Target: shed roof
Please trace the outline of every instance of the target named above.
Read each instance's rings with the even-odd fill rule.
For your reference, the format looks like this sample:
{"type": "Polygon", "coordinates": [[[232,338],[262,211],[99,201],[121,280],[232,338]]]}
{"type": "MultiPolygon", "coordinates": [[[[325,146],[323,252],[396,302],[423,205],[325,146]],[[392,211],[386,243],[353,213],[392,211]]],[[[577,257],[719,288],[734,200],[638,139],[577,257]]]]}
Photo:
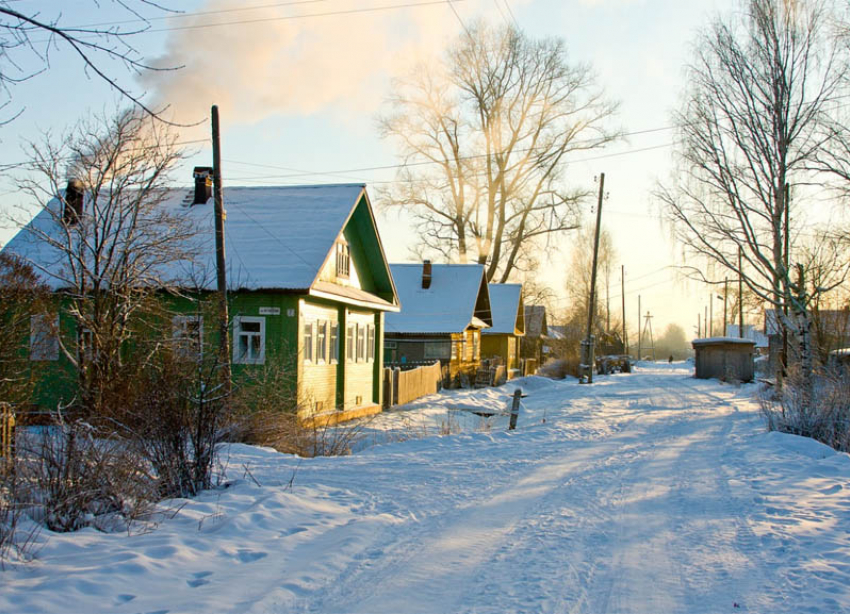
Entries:
{"type": "Polygon", "coordinates": [[[490,301],[493,320],[493,326],[481,334],[509,334],[519,336],[525,335],[524,311],[522,303],[522,284],[491,284],[489,286],[490,301]]]}
{"type": "Polygon", "coordinates": [[[491,327],[493,323],[488,289],[483,265],[473,264],[433,264],[431,285],[426,289],[422,287],[423,263],[411,264],[391,264],[390,268],[403,309],[398,313],[387,314],[385,324],[387,334],[443,334],[464,332],[470,326],[478,328],[483,324],[491,327]]]}

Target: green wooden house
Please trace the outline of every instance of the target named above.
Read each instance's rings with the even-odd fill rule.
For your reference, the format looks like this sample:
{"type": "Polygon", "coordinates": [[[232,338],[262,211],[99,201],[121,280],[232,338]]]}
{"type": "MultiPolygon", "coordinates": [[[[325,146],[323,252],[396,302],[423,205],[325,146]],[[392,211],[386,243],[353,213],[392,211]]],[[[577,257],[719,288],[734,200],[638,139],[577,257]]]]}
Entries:
{"type": "Polygon", "coordinates": [[[490,301],[493,319],[493,326],[482,331],[482,358],[495,358],[506,367],[509,378],[512,371],[520,368],[520,358],[519,354],[521,338],[525,335],[525,316],[521,284],[489,284],[490,301]]]}
{"type": "MultiPolygon", "coordinates": [[[[302,417],[332,422],[379,412],[382,405],[381,371],[385,312],[398,312],[400,305],[364,184],[231,188],[224,189],[226,250],[233,373],[234,382],[247,381],[263,369],[276,366],[286,371],[302,417]]],[[[217,334],[213,318],[198,315],[197,301],[215,290],[214,214],[208,187],[198,184],[194,190],[173,190],[161,205],[192,219],[198,232],[192,237],[194,258],[175,264],[161,274],[178,293],[161,293],[171,309],[174,337],[190,337],[199,348],[215,346],[217,334]]],[[[33,315],[30,355],[43,375],[37,403],[54,407],[73,394],[68,362],[46,335],[52,334],[42,321],[55,319],[61,335],[75,336],[73,321],[61,308],[59,299],[55,313],[33,315]]],[[[4,247],[4,252],[15,253],[31,263],[57,295],[62,296],[63,262],[31,230],[34,225],[49,233],[58,216],[46,209],[63,206],[57,198],[4,247]]]]}

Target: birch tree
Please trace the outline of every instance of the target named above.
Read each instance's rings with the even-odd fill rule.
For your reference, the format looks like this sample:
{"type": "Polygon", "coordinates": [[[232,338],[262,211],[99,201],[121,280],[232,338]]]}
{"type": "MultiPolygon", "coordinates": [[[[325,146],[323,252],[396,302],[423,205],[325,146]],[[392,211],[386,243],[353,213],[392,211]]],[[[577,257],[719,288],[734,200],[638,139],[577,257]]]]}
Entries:
{"type": "MultiPolygon", "coordinates": [[[[783,323],[800,336],[801,366],[806,375],[812,371],[807,308],[815,295],[830,288],[809,289],[791,272],[795,267],[787,257],[791,241],[784,227],[789,195],[812,180],[819,157],[838,143],[832,113],[847,81],[848,67],[844,45],[834,36],[829,2],[825,0],[746,0],[730,18],[715,20],[697,42],[695,56],[687,70],[688,86],[679,112],[674,115],[679,134],[677,181],[658,190],[677,236],[690,256],[700,255],[728,270],[731,277],[741,277],[747,287],[767,305],[779,308],[790,306],[791,314],[783,323]]],[[[804,205],[798,203],[792,211],[790,231],[805,224],[804,205]]]]}
{"type": "Polygon", "coordinates": [[[511,27],[499,29],[479,23],[462,34],[438,64],[420,64],[408,77],[394,81],[394,93],[387,101],[388,111],[379,121],[383,135],[398,143],[402,164],[395,186],[381,194],[383,204],[407,210],[416,222],[421,248],[439,254],[449,261],[476,262],[486,265],[488,281],[504,282],[527,267],[542,239],[577,228],[580,219],[578,205],[587,194],[585,190],[567,185],[566,166],[570,154],[595,150],[617,138],[618,133],[607,126],[617,107],[605,98],[589,65],[570,62],[562,39],[535,39],[511,27]]]}

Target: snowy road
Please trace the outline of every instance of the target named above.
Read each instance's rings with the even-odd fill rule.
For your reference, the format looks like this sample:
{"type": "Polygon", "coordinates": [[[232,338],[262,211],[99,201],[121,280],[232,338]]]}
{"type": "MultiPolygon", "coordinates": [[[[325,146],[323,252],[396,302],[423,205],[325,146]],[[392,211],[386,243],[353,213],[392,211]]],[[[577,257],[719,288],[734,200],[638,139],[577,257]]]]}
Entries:
{"type": "MultiPolygon", "coordinates": [[[[149,534],[51,536],[34,566],[4,571],[0,599],[1,612],[107,611],[112,612],[279,612],[345,614],[648,613],[785,612],[850,613],[850,458],[803,438],[764,433],[751,387],[737,388],[693,380],[684,366],[665,366],[603,379],[591,387],[532,378],[523,383],[528,396],[517,432],[473,433],[388,444],[345,458],[303,460],[242,446],[233,450],[231,466],[247,466],[261,485],[245,480],[186,504],[177,515],[149,534]],[[286,486],[295,471],[294,489],[286,486]]],[[[467,392],[428,401],[410,410],[411,416],[437,412],[454,402],[501,403],[506,390],[467,392]]]]}

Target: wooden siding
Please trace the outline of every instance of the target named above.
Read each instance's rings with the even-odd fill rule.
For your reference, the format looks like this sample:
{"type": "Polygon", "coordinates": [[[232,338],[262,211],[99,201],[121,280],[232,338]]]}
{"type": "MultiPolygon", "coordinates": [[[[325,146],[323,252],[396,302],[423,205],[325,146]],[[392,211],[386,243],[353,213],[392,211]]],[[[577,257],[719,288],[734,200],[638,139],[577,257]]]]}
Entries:
{"type": "MultiPolygon", "coordinates": [[[[338,361],[326,362],[317,358],[317,334],[315,324],[321,321],[339,323],[339,306],[322,305],[313,301],[301,300],[299,304],[298,367],[298,394],[300,414],[307,415],[338,409],[337,381],[340,369],[338,361]],[[312,360],[308,361],[305,356],[305,344],[304,326],[308,321],[314,325],[312,360]]],[[[328,339],[329,361],[333,350],[328,339]]]]}
{"type": "Polygon", "coordinates": [[[482,359],[499,357],[508,370],[517,369],[519,364],[517,351],[519,343],[519,338],[513,335],[492,334],[492,335],[482,335],[482,359]]]}

